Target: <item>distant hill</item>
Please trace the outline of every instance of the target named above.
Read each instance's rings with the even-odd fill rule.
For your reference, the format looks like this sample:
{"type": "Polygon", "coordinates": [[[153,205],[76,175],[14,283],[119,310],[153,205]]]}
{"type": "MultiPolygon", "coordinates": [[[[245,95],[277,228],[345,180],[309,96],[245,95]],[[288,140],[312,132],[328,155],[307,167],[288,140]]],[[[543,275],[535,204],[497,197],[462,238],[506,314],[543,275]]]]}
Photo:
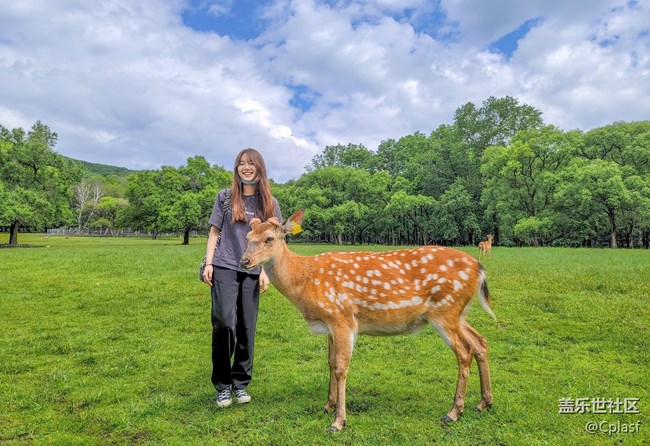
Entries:
{"type": "Polygon", "coordinates": [[[137,172],[136,170],[132,170],[127,168],[90,162],[79,160],[67,157],[70,159],[81,164],[85,170],[90,174],[95,174],[105,176],[109,176],[126,177],[131,174],[137,172]]]}

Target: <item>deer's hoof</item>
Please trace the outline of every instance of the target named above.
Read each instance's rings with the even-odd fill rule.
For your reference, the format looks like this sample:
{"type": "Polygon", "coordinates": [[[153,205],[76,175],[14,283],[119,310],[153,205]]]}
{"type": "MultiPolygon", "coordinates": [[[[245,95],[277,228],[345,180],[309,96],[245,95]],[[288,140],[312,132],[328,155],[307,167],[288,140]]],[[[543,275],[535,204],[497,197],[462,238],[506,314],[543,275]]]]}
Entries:
{"type": "Polygon", "coordinates": [[[452,418],[447,415],[446,415],[439,420],[444,423],[454,422],[455,420],[452,419],[452,418]]]}
{"type": "Polygon", "coordinates": [[[473,410],[476,412],[483,412],[487,410],[492,409],[492,405],[491,403],[489,404],[484,404],[486,405],[480,404],[473,410]]]}
{"type": "Polygon", "coordinates": [[[332,424],[328,430],[329,433],[333,433],[340,432],[346,425],[346,420],[343,420],[342,424],[340,429],[333,424],[332,424]]]}

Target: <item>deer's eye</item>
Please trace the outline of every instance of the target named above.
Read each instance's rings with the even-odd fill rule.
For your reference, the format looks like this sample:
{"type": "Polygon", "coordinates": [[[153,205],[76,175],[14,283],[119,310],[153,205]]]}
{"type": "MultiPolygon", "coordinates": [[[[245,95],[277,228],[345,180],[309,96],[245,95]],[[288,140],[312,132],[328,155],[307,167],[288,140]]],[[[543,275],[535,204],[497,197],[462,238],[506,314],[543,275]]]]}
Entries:
{"type": "Polygon", "coordinates": [[[271,236],[269,237],[264,241],[267,243],[269,243],[273,242],[274,239],[275,238],[271,236]]]}

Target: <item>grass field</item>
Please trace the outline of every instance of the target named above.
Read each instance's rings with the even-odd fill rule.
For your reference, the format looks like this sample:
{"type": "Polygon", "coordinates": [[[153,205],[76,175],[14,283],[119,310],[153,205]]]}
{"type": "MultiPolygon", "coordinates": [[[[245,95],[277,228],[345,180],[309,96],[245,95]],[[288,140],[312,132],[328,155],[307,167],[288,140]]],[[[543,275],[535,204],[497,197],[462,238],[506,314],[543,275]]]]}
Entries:
{"type": "MultiPolygon", "coordinates": [[[[475,303],[467,316],[468,321],[489,340],[494,399],[493,410],[481,414],[470,411],[480,398],[477,368],[473,363],[464,414],[458,422],[443,426],[438,420],[451,408],[457,373],[455,357],[432,328],[408,337],[359,337],[348,377],[348,426],[341,434],[326,434],[333,417],[321,412],[327,396],[328,375],[326,337],[312,335],[295,308],[273,289],[261,297],[254,380],[249,388],[253,403],[221,410],[214,405],[214,390],[210,383],[210,349],[209,288],[195,279],[196,268],[203,254],[205,239],[192,239],[190,246],[180,246],[180,239],[64,238],[20,234],[20,243],[30,243],[32,248],[0,249],[0,444],[105,445],[576,445],[650,444],[650,300],[650,251],[589,249],[496,248],[485,262],[497,323],[475,303]],[[560,400],[584,398],[600,412],[600,399],[628,401],[627,413],[560,413],[560,400]],[[586,432],[587,422],[595,422],[603,429],[629,432],[586,432]]],[[[306,255],[341,247],[292,244],[292,249],[306,255]]],[[[349,250],[385,250],[375,247],[345,247],[349,250]]],[[[0,234],[0,243],[7,243],[7,234],[0,234]]]]}

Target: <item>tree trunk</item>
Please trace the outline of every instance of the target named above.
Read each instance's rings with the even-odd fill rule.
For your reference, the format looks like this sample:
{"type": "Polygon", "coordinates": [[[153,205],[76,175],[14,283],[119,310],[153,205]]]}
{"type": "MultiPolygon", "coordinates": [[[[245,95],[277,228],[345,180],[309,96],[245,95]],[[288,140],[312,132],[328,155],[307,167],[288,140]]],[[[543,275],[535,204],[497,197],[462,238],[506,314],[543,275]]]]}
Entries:
{"type": "Polygon", "coordinates": [[[188,245],[189,243],[189,241],[190,229],[186,229],[184,232],[183,237],[183,245],[188,245]]]}
{"type": "Polygon", "coordinates": [[[17,245],[17,238],[19,223],[16,219],[14,222],[13,220],[10,227],[10,231],[9,244],[12,245],[17,245]]]}
{"type": "Polygon", "coordinates": [[[617,249],[616,248],[618,247],[617,242],[617,236],[616,217],[614,211],[609,211],[608,214],[608,218],[609,216],[611,230],[610,231],[611,248],[617,249]]]}

